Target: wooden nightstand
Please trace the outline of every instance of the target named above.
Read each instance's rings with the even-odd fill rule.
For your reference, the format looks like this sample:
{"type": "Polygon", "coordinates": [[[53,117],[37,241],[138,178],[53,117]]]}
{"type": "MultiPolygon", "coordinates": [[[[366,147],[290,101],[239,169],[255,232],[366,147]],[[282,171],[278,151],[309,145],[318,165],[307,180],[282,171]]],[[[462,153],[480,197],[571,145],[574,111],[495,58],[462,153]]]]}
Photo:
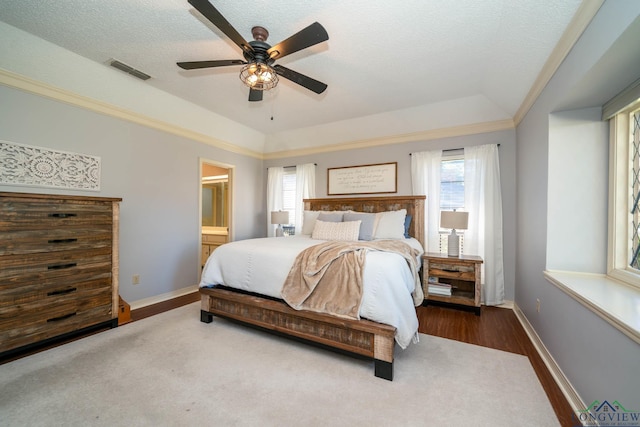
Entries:
{"type": "Polygon", "coordinates": [[[423,289],[425,297],[424,305],[431,303],[438,304],[442,303],[459,308],[472,309],[478,316],[480,315],[481,273],[482,258],[477,256],[463,255],[459,257],[450,257],[446,254],[434,253],[427,253],[422,256],[423,264],[423,289]],[[433,286],[430,293],[429,288],[430,281],[433,286]]]}

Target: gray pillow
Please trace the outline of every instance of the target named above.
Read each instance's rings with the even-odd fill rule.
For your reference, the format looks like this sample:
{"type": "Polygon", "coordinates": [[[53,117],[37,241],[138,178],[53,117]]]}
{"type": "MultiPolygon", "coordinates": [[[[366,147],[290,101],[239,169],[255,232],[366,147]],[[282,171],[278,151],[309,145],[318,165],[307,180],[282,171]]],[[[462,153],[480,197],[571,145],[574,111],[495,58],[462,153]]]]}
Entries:
{"type": "Polygon", "coordinates": [[[363,213],[349,212],[344,214],[343,221],[355,221],[360,220],[361,222],[359,234],[359,240],[369,241],[374,239],[374,230],[376,215],[371,213],[363,213]]]}
{"type": "Polygon", "coordinates": [[[321,212],[318,216],[318,220],[326,222],[342,222],[343,220],[343,213],[341,212],[321,212]]]}

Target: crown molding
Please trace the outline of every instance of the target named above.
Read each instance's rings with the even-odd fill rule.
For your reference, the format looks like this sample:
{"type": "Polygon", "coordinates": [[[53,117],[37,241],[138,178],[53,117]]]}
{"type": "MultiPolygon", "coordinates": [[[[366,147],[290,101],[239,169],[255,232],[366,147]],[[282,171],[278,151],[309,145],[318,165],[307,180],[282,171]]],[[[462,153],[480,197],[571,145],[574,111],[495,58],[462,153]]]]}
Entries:
{"type": "Polygon", "coordinates": [[[102,114],[128,121],[199,142],[206,144],[231,152],[257,158],[262,159],[262,154],[209,136],[158,120],[93,99],[70,92],[0,68],[0,84],[21,90],[102,114]]]}
{"type": "Polygon", "coordinates": [[[510,119],[496,121],[477,123],[417,132],[405,134],[340,143],[322,146],[311,147],[302,149],[282,151],[267,153],[263,156],[265,160],[284,158],[346,150],[359,149],[388,145],[412,142],[424,141],[477,134],[506,130],[515,128],[514,120],[510,119]]]}
{"type": "Polygon", "coordinates": [[[266,153],[261,153],[243,148],[209,136],[192,131],[93,99],[70,92],[0,68],[0,84],[4,85],[75,106],[138,124],[203,143],[231,152],[264,160],[355,149],[360,149],[385,145],[438,139],[511,129],[515,127],[513,119],[472,124],[384,137],[360,140],[294,150],[266,153]]]}
{"type": "Polygon", "coordinates": [[[540,95],[553,76],[582,34],[594,17],[604,2],[604,0],[583,0],[581,4],[549,57],[514,117],[514,123],[517,126],[528,112],[540,95]]]}

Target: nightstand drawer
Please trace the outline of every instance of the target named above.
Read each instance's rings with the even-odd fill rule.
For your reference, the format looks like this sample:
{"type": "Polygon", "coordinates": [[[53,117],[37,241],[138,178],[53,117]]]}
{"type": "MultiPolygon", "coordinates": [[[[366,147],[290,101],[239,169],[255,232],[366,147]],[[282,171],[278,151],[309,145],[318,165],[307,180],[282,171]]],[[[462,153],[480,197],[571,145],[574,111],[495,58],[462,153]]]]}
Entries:
{"type": "Polygon", "coordinates": [[[475,268],[473,264],[451,264],[439,262],[430,262],[429,267],[430,275],[433,276],[445,277],[449,278],[462,280],[475,281],[475,268]]]}

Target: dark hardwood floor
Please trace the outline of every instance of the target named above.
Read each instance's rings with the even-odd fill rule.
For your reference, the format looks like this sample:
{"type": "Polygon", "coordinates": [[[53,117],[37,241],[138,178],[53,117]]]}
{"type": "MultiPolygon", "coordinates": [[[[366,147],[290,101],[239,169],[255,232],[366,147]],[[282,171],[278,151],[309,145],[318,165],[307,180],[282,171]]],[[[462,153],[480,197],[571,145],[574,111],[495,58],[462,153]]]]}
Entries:
{"type": "MultiPolygon", "coordinates": [[[[419,332],[427,334],[523,355],[528,357],[541,383],[562,426],[567,427],[576,425],[571,407],[528,337],[513,311],[508,309],[492,307],[482,307],[480,317],[471,312],[436,306],[417,307],[419,322],[419,332]]],[[[199,300],[199,293],[193,293],[167,301],[131,311],[131,321],[135,321],[179,307],[199,300]]],[[[65,341],[19,354],[5,360],[0,360],[0,364],[70,341],[65,341]]]]}

